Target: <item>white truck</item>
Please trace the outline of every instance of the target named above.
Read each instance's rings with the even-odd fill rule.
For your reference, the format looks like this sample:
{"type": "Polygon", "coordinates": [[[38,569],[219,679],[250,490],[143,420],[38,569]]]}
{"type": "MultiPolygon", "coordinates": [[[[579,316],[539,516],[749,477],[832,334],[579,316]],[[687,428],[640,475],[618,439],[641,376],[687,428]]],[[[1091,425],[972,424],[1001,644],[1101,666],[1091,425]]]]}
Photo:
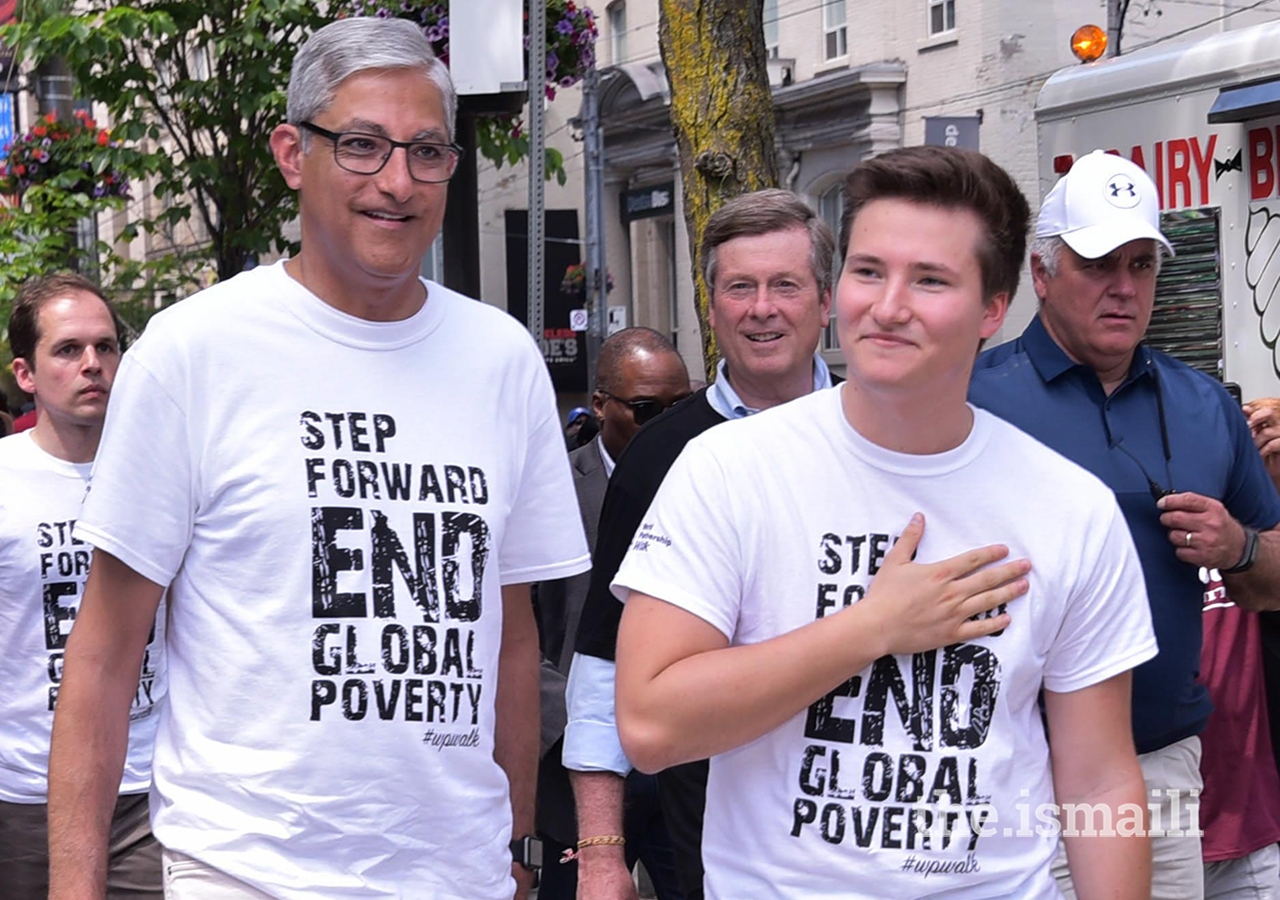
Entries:
{"type": "Polygon", "coordinates": [[[1177,258],[1166,261],[1158,283],[1156,308],[1148,334],[1149,343],[1224,381],[1239,384],[1245,399],[1280,395],[1280,25],[1279,21],[1190,41],[1157,45],[1130,54],[1065,69],[1051,77],[1040,92],[1036,107],[1041,197],[1079,156],[1098,148],[1119,153],[1141,165],[1152,177],[1160,193],[1164,232],[1176,246],[1177,258]]]}

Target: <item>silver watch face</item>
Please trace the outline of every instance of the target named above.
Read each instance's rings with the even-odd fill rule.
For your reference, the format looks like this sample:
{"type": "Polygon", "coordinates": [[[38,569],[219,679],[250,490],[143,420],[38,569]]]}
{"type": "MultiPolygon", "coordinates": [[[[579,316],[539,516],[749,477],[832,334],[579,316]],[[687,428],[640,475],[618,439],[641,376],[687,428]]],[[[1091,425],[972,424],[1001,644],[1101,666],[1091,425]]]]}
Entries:
{"type": "Polygon", "coordinates": [[[513,857],[513,861],[529,869],[540,869],[543,865],[543,844],[540,839],[531,835],[527,835],[512,842],[511,846],[513,857]]]}

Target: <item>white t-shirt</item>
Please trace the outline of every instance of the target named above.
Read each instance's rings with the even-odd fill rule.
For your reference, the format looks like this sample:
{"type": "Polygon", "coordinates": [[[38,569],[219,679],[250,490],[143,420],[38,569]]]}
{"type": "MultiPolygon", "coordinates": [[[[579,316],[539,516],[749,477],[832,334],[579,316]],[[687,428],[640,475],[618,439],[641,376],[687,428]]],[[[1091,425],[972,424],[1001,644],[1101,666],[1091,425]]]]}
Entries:
{"type": "Polygon", "coordinates": [[[590,566],[549,376],[536,346],[518,323],[502,312],[425,281],[429,301],[410,319],[382,324],[347,316],[309,293],[278,264],[239,275],[158,314],[121,364],[79,534],[157,583],[170,585],[170,693],[157,734],[152,822],[159,842],[280,898],[426,897],[495,900],[512,896],[508,781],[493,757],[497,672],[502,626],[501,585],[565,578],[590,566]]]}
{"type": "Polygon", "coordinates": [[[1053,801],[1049,755],[1036,697],[1042,687],[1057,692],[1076,691],[1131,668],[1157,653],[1141,571],[1129,533],[1112,494],[1098,479],[1006,423],[978,409],[967,441],[950,452],[923,456],[891,452],[866,441],[848,424],[835,388],[709,431],[691,442],[666,478],[613,584],[621,599],[632,589],[663,599],[706,620],[739,646],[783,635],[859,600],[912,513],[923,511],[927,521],[917,560],[935,561],[990,543],[1003,543],[1032,562],[1029,593],[1008,606],[1013,621],[1001,634],[913,656],[886,656],[774,731],[711,760],[702,848],[708,900],[787,898],[1059,897],[1050,869],[1057,838],[1035,834],[1037,805],[1053,801]]]}
{"type": "MultiPolygon", "coordinates": [[[[35,805],[47,802],[47,772],[53,716],[62,673],[64,647],[78,611],[93,549],[73,533],[89,483],[91,464],[75,464],[53,457],[38,446],[29,430],[0,440],[0,648],[0,768],[0,801],[35,805]]],[[[139,793],[150,789],[152,748],[158,717],[154,711],[163,694],[163,614],[146,648],[138,689],[132,705],[128,748],[120,792],[139,793]]]]}

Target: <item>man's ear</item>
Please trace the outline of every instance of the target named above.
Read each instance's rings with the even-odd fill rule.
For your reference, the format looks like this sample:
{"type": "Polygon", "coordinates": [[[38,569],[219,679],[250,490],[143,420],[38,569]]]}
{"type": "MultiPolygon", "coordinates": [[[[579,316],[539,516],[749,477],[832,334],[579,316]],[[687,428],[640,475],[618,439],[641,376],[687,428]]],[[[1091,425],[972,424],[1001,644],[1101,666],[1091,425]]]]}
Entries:
{"type": "Polygon", "coordinates": [[[1043,300],[1047,292],[1047,284],[1051,277],[1046,266],[1038,253],[1031,253],[1029,266],[1034,290],[1039,300],[1043,300]]]}
{"type": "Polygon", "coordinates": [[[604,415],[604,407],[607,400],[607,396],[604,392],[596,390],[593,394],[591,401],[592,412],[595,418],[599,421],[603,421],[604,415]]]}
{"type": "Polygon", "coordinates": [[[830,321],[832,311],[833,295],[832,290],[824,291],[820,296],[820,305],[821,309],[820,320],[823,328],[827,327],[830,321]]]}
{"type": "Polygon", "coordinates": [[[1000,328],[1006,316],[1009,304],[1009,292],[1000,292],[986,302],[980,330],[980,337],[985,341],[994,335],[1000,328]]]}
{"type": "Polygon", "coordinates": [[[301,184],[301,168],[303,152],[302,145],[302,136],[297,126],[289,124],[281,124],[274,129],[270,137],[269,144],[276,163],[290,189],[299,191],[301,184]]]}
{"type": "Polygon", "coordinates": [[[17,383],[21,390],[28,394],[34,395],[36,391],[33,376],[33,370],[25,358],[14,358],[12,366],[13,372],[17,383]]]}

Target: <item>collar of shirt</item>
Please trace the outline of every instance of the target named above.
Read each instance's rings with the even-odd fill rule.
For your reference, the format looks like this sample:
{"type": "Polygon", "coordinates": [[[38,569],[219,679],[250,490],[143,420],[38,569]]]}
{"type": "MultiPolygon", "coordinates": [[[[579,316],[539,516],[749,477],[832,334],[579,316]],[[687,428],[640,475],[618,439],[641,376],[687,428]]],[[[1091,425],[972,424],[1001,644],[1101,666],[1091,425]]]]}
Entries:
{"type": "MultiPolygon", "coordinates": [[[[730,383],[727,371],[727,360],[721,359],[717,367],[716,379],[708,389],[706,396],[708,402],[716,412],[728,419],[739,419],[758,413],[759,409],[747,407],[730,383]]],[[[819,354],[814,354],[814,378],[813,391],[821,390],[832,386],[830,371],[826,363],[819,354]]]]}
{"type": "MultiPolygon", "coordinates": [[[[1048,332],[1038,314],[1025,329],[1021,338],[1023,347],[1030,361],[1044,382],[1049,383],[1076,367],[1093,374],[1088,366],[1074,362],[1048,332]]],[[[1139,343],[1135,350],[1129,373],[1121,387],[1144,375],[1155,378],[1155,362],[1151,352],[1145,343],[1139,343]]]]}
{"type": "Polygon", "coordinates": [[[615,468],[616,464],[603,443],[602,438],[598,436],[594,441],[599,452],[607,478],[611,477],[615,468]]]}

